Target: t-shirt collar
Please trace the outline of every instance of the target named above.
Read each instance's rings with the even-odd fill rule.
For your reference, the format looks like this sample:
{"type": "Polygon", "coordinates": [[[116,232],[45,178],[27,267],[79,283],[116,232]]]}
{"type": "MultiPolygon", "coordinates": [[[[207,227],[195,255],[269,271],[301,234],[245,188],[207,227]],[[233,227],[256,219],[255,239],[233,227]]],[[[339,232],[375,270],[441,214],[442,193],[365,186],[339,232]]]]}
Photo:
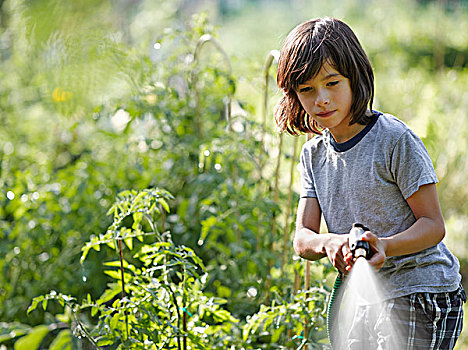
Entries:
{"type": "Polygon", "coordinates": [[[377,121],[379,116],[381,115],[381,112],[375,111],[373,111],[375,118],[368,124],[357,134],[349,140],[346,141],[342,143],[339,143],[335,141],[332,135],[330,135],[330,143],[335,151],[338,152],[343,152],[347,151],[353,147],[370,131],[377,121]]]}

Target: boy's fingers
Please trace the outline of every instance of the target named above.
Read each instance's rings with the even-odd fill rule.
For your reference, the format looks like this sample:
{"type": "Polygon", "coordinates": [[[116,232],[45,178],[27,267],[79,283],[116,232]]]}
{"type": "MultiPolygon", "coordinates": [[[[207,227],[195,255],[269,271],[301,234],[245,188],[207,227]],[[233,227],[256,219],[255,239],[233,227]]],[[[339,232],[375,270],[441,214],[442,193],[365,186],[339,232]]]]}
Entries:
{"type": "Polygon", "coordinates": [[[377,235],[376,237],[371,231],[367,231],[363,234],[362,238],[364,241],[368,241],[369,242],[374,240],[377,239],[377,235]]]}
{"type": "Polygon", "coordinates": [[[375,253],[369,261],[369,263],[373,266],[378,270],[382,267],[385,261],[385,257],[384,255],[380,253],[375,253]]]}
{"type": "Polygon", "coordinates": [[[380,253],[377,253],[372,256],[372,257],[369,261],[369,262],[377,264],[383,263],[385,261],[385,257],[380,253]]]}

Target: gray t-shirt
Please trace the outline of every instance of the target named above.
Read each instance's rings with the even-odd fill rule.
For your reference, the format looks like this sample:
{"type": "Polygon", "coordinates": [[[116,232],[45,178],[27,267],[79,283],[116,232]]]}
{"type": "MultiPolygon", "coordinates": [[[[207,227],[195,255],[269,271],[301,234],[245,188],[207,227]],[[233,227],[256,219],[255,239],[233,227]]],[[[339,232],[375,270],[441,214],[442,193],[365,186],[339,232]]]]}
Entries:
{"type": "MultiPolygon", "coordinates": [[[[344,151],[338,151],[328,130],[305,143],[302,149],[299,168],[301,172],[301,197],[317,197],[329,232],[334,233],[348,233],[353,223],[358,222],[363,224],[379,237],[387,237],[406,230],[415,222],[415,218],[406,200],[423,185],[438,182],[430,157],[423,143],[404,123],[393,116],[380,113],[374,125],[347,142],[351,147],[344,147],[344,151]],[[356,138],[360,140],[355,144],[356,138]]],[[[388,297],[393,298],[419,292],[447,292],[456,290],[461,279],[458,260],[448,249],[442,241],[435,246],[413,254],[387,258],[380,272],[388,283],[388,297]]]]}

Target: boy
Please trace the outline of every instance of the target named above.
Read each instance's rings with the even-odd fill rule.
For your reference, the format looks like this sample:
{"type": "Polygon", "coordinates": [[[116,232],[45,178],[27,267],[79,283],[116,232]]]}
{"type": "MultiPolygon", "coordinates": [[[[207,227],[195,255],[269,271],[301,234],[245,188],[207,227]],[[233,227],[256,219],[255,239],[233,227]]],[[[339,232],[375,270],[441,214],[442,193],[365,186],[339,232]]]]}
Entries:
{"type": "MultiPolygon", "coordinates": [[[[398,346],[401,349],[452,349],[462,329],[463,306],[466,296],[460,284],[459,263],[442,241],[445,234],[444,222],[439,204],[435,185],[438,181],[428,153],[422,141],[402,122],[393,116],[372,110],[374,90],[372,66],[354,33],[345,23],[336,19],[325,18],[308,21],[297,26],[286,38],[278,63],[277,84],[285,92],[275,111],[275,119],[280,130],[295,135],[305,132],[317,133],[316,137],[306,143],[301,151],[301,191],[297,214],[294,247],[299,256],[313,261],[327,256],[340,273],[347,274],[355,263],[348,244],[348,234],[354,222],[359,222],[371,228],[362,238],[370,243],[373,255],[369,262],[388,283],[386,300],[389,317],[403,327],[405,333],[398,346]],[[329,233],[319,234],[321,213],[323,214],[329,233]]],[[[364,338],[353,339],[356,329],[350,330],[347,348],[390,349],[388,329],[384,323],[370,325],[368,321],[364,338]]],[[[361,315],[364,323],[369,315],[361,315]]],[[[352,327],[363,327],[362,323],[352,327]]]]}

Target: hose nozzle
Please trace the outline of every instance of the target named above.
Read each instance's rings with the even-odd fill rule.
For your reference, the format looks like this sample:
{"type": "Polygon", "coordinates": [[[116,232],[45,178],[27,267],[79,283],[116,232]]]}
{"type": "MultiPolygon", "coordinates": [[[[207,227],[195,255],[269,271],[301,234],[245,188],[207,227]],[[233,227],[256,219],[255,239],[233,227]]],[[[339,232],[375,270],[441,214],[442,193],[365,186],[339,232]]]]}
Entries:
{"type": "Polygon", "coordinates": [[[368,228],[363,225],[359,223],[354,223],[352,228],[350,232],[349,241],[349,245],[352,253],[355,258],[362,257],[366,259],[370,259],[372,253],[368,242],[362,240],[362,237],[365,232],[369,230],[368,228]]]}

